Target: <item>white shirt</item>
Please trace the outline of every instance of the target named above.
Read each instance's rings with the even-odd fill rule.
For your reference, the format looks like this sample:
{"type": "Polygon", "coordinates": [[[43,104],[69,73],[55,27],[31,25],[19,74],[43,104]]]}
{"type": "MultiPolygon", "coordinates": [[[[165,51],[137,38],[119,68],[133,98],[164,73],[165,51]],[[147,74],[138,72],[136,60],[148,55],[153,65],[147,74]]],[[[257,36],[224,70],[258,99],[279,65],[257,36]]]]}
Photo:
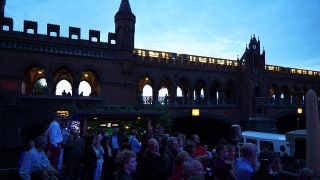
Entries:
{"type": "Polygon", "coordinates": [[[44,169],[50,167],[50,163],[47,157],[44,152],[44,151],[39,152],[37,149],[33,148],[29,151],[28,151],[24,160],[21,165],[19,172],[20,176],[21,176],[22,180],[29,180],[32,173],[38,170],[44,169]]]}
{"type": "Polygon", "coordinates": [[[56,146],[58,144],[56,143],[61,143],[63,140],[63,138],[61,130],[59,123],[55,120],[51,122],[49,127],[46,131],[45,134],[49,136],[50,140],[50,143],[56,146]]]}

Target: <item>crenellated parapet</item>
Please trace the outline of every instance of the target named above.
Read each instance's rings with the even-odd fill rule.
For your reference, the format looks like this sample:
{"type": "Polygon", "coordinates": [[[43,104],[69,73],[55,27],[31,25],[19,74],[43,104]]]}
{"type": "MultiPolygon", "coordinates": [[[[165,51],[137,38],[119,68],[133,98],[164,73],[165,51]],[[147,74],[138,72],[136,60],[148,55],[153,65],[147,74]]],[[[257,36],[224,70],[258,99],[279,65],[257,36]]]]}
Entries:
{"type": "Polygon", "coordinates": [[[72,39],[76,39],[80,40],[81,38],[81,29],[77,27],[69,27],[69,38],[72,39]],[[73,37],[76,36],[76,38],[73,37]]]}
{"type": "Polygon", "coordinates": [[[4,17],[0,18],[0,33],[4,33],[9,32],[13,33],[18,37],[22,37],[29,38],[31,34],[33,38],[33,40],[43,40],[47,38],[51,40],[55,39],[55,37],[57,41],[63,41],[70,40],[75,41],[73,40],[82,41],[84,45],[86,41],[87,42],[99,43],[102,45],[108,44],[107,45],[103,47],[114,48],[116,47],[116,41],[117,37],[116,37],[115,33],[109,33],[108,40],[108,42],[101,42],[101,35],[100,31],[96,30],[89,30],[89,35],[88,39],[81,39],[81,28],[77,27],[69,27],[68,31],[68,35],[67,37],[63,37],[61,36],[61,32],[60,25],[47,23],[47,32],[44,37],[44,34],[39,34],[38,31],[38,22],[34,21],[26,20],[24,20],[23,29],[23,31],[15,31],[13,30],[13,26],[14,22],[12,18],[4,17]]]}
{"type": "Polygon", "coordinates": [[[24,28],[23,32],[26,33],[34,34],[38,34],[38,23],[34,21],[24,20],[24,28]],[[33,31],[32,33],[28,30],[32,30],[33,31]]]}
{"type": "Polygon", "coordinates": [[[2,18],[0,18],[0,24],[1,30],[13,31],[13,20],[12,18],[4,17],[2,18]]]}
{"type": "Polygon", "coordinates": [[[100,42],[100,31],[96,30],[89,30],[89,40],[93,42],[100,42]]]}
{"type": "Polygon", "coordinates": [[[47,36],[53,36],[52,33],[56,33],[55,34],[56,37],[60,37],[60,25],[52,24],[47,24],[47,36]]]}

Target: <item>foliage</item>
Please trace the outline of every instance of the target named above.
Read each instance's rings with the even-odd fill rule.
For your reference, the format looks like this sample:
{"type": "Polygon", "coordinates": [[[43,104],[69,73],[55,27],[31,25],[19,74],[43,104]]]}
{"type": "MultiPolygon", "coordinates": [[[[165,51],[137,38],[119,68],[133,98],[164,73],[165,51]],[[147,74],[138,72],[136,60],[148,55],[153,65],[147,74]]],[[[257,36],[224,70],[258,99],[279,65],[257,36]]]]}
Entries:
{"type": "Polygon", "coordinates": [[[40,80],[42,79],[39,80],[38,79],[35,83],[33,90],[33,94],[38,95],[42,95],[47,93],[47,85],[40,80]]]}

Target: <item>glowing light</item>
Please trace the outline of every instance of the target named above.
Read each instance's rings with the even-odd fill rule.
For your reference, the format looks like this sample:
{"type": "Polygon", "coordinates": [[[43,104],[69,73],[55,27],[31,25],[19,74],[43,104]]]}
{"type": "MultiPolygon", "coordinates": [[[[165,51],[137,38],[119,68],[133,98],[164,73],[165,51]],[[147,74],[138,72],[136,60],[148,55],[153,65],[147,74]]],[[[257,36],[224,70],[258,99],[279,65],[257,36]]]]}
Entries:
{"type": "Polygon", "coordinates": [[[96,120],[99,118],[95,117],[93,118],[96,120]]]}
{"type": "Polygon", "coordinates": [[[68,117],[69,115],[69,111],[61,110],[59,110],[55,112],[57,113],[55,114],[63,116],[64,117],[68,117]]]}
{"type": "Polygon", "coordinates": [[[42,74],[42,71],[38,71],[38,74],[42,74]]]}
{"type": "Polygon", "coordinates": [[[192,116],[200,116],[200,110],[198,109],[192,109],[192,116]]]}
{"type": "Polygon", "coordinates": [[[107,127],[107,124],[100,124],[100,127],[107,127]]]}
{"type": "Polygon", "coordinates": [[[88,74],[86,74],[83,76],[88,77],[88,74]]]}
{"type": "Polygon", "coordinates": [[[150,78],[146,77],[145,80],[148,81],[149,79],[150,78]]]}
{"type": "Polygon", "coordinates": [[[297,112],[298,114],[302,114],[303,113],[303,109],[301,108],[297,108],[297,112]]]}
{"type": "Polygon", "coordinates": [[[125,129],[129,129],[129,126],[125,126],[125,129]]]}
{"type": "Polygon", "coordinates": [[[142,118],[140,117],[136,118],[139,120],[142,118]]]}

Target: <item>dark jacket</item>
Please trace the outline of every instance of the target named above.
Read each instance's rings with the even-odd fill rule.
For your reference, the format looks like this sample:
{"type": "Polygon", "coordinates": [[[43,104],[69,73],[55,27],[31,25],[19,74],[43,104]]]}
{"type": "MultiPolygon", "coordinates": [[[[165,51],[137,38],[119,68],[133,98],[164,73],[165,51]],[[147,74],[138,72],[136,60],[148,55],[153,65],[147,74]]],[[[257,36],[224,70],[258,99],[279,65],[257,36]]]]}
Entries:
{"type": "Polygon", "coordinates": [[[167,176],[166,167],[165,169],[164,162],[161,156],[154,155],[150,153],[148,152],[150,151],[145,151],[142,155],[141,160],[141,164],[139,168],[140,169],[141,179],[144,180],[165,180],[167,176]]]}
{"type": "Polygon", "coordinates": [[[164,164],[167,177],[170,177],[172,175],[173,167],[176,155],[171,151],[172,150],[167,149],[164,154],[163,157],[164,164]]]}
{"type": "Polygon", "coordinates": [[[85,161],[85,165],[87,172],[87,179],[95,178],[94,177],[94,173],[97,166],[97,156],[92,146],[90,144],[86,149],[85,161]]]}

